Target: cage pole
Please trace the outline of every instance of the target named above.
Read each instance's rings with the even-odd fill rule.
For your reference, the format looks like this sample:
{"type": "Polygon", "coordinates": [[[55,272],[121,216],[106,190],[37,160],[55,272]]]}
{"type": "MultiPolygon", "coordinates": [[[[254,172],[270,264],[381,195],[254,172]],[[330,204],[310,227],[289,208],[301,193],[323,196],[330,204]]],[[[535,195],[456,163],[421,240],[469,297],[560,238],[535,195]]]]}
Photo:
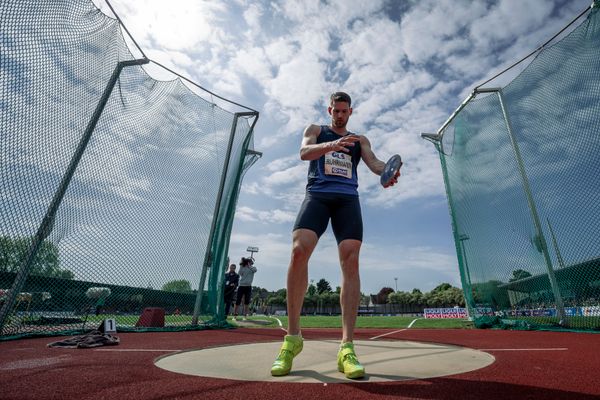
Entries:
{"type": "MultiPolygon", "coordinates": [[[[473,296],[473,292],[466,257],[466,252],[464,251],[464,244],[461,238],[463,235],[459,233],[459,229],[453,208],[454,203],[451,189],[448,177],[448,172],[446,162],[442,152],[438,151],[442,168],[442,174],[448,200],[448,206],[451,222],[456,252],[459,265],[459,273],[464,296],[465,298],[465,304],[469,318],[470,319],[477,316],[476,305],[473,296]],[[461,248],[459,244],[463,245],[461,248]]],[[[439,142],[435,144],[438,149],[441,145],[439,142]]]]}
{"type": "Polygon", "coordinates": [[[514,136],[508,113],[505,106],[502,91],[500,88],[497,92],[507,130],[516,160],[530,211],[534,224],[537,236],[536,240],[539,244],[544,258],[553,294],[555,298],[557,313],[560,325],[564,326],[568,325],[567,317],[565,313],[563,301],[555,275],[551,260],[548,251],[547,243],[543,233],[539,217],[531,191],[528,178],[526,173],[518,144],[514,136]]]}
{"type": "Polygon", "coordinates": [[[205,255],[200,278],[191,324],[194,326],[198,325],[198,320],[202,305],[202,297],[206,280],[207,273],[213,262],[213,253],[212,249],[217,222],[219,219],[219,213],[222,201],[223,194],[230,161],[233,142],[237,128],[238,119],[241,117],[249,117],[256,116],[258,112],[239,112],[234,114],[229,140],[218,192],[212,219],[210,232],[208,238],[205,255]]]}

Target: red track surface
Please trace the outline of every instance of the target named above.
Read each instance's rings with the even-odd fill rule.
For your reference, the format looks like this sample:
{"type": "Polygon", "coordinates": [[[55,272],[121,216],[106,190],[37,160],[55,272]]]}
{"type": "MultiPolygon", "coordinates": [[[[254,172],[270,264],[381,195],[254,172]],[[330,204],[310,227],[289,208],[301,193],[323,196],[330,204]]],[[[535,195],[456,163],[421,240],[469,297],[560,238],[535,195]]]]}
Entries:
{"type": "MultiPolygon", "coordinates": [[[[258,342],[279,341],[284,332],[277,329],[238,329],[234,330],[167,333],[119,333],[121,345],[88,349],[46,348],[47,344],[61,338],[42,338],[0,342],[0,399],[112,399],[228,399],[278,399],[341,399],[476,399],[480,400],[509,399],[600,399],[600,334],[479,330],[407,330],[384,336],[381,340],[406,340],[450,344],[485,350],[496,358],[496,362],[485,368],[471,372],[438,378],[397,382],[375,383],[322,384],[251,382],[188,376],[165,371],[154,366],[153,359],[176,350],[258,342]],[[505,349],[539,349],[569,348],[565,351],[535,350],[510,351],[505,349]],[[109,349],[144,349],[165,351],[101,351],[109,349]]],[[[302,331],[305,339],[330,339],[341,337],[338,330],[307,330],[302,331]]],[[[393,330],[358,330],[356,339],[366,340],[393,330]]],[[[271,365],[256,365],[268,371],[271,365]]],[[[252,357],[251,353],[239,357],[252,357]]]]}

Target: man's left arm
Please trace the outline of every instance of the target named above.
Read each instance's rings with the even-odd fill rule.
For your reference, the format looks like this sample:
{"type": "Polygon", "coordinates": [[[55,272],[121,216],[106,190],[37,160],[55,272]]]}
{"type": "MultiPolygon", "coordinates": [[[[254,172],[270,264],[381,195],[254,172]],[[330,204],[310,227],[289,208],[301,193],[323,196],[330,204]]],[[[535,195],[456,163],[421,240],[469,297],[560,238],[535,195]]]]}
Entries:
{"type": "MultiPolygon", "coordinates": [[[[378,159],[375,155],[371,147],[370,141],[365,137],[367,136],[360,135],[361,157],[369,169],[375,174],[379,176],[383,173],[386,163],[378,159]]],[[[398,171],[395,176],[390,186],[397,182],[397,178],[399,177],[401,171],[398,171]]]]}
{"type": "Polygon", "coordinates": [[[385,163],[377,158],[372,150],[370,142],[365,136],[361,135],[360,137],[361,155],[362,159],[370,170],[375,174],[379,176],[384,172],[385,163]]]}

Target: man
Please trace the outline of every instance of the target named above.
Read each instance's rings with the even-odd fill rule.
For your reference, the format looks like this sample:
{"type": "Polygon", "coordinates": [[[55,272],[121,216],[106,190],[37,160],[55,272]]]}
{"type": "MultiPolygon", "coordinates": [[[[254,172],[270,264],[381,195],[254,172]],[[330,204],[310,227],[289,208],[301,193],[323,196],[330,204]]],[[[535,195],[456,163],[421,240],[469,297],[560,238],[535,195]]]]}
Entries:
{"type": "Polygon", "coordinates": [[[236,320],[238,313],[238,307],[244,298],[244,309],[243,320],[245,321],[248,314],[249,305],[251,300],[252,288],[252,283],[254,275],[257,271],[257,268],[253,266],[254,260],[251,258],[242,257],[240,262],[239,279],[239,283],[235,306],[234,309],[234,315],[233,320],[236,320]]]}
{"type": "MultiPolygon", "coordinates": [[[[309,125],[305,130],[300,150],[300,159],[309,161],[308,180],[305,197],[293,228],[291,260],[289,265],[287,279],[287,295],[288,327],[284,342],[271,370],[273,376],[287,375],[291,370],[293,358],[300,353],[303,347],[300,325],[300,314],[308,283],[308,261],[320,237],[325,231],[330,219],[337,243],[342,275],[342,288],[340,298],[342,314],[342,337],[338,358],[338,370],[351,379],[362,378],[366,372],[358,360],[353,347],[353,335],[360,298],[359,255],[362,239],[362,219],[358,193],[357,166],[361,158],[373,173],[380,176],[386,164],[375,156],[367,138],[347,131],[346,126],[352,111],[350,96],[342,91],[331,94],[328,110],[331,120],[330,126],[309,125]]],[[[397,182],[399,171],[393,178],[390,186],[397,182]]]]}
{"type": "Polygon", "coordinates": [[[224,300],[225,306],[225,315],[226,319],[229,314],[235,291],[238,285],[239,280],[239,276],[236,272],[236,264],[231,264],[228,271],[225,276],[224,300]]]}

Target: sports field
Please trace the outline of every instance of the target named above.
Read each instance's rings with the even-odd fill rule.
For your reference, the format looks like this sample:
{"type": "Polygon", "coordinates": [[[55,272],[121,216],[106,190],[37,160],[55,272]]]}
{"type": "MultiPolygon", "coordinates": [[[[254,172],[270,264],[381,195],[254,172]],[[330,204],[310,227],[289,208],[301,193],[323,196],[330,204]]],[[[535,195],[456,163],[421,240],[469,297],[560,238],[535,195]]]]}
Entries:
{"type": "MultiPolygon", "coordinates": [[[[472,322],[464,319],[427,319],[420,317],[388,316],[358,316],[356,323],[356,328],[378,328],[401,329],[410,327],[414,329],[444,328],[445,329],[469,329],[473,328],[472,322]]],[[[301,326],[307,328],[341,328],[342,324],[341,316],[301,316],[301,326]]],[[[287,316],[274,316],[270,317],[260,316],[254,316],[247,319],[249,322],[256,321],[267,321],[270,323],[261,326],[276,327],[278,326],[287,327],[287,316]]],[[[232,321],[230,318],[228,321],[233,324],[239,325],[244,321],[232,321]]]]}

